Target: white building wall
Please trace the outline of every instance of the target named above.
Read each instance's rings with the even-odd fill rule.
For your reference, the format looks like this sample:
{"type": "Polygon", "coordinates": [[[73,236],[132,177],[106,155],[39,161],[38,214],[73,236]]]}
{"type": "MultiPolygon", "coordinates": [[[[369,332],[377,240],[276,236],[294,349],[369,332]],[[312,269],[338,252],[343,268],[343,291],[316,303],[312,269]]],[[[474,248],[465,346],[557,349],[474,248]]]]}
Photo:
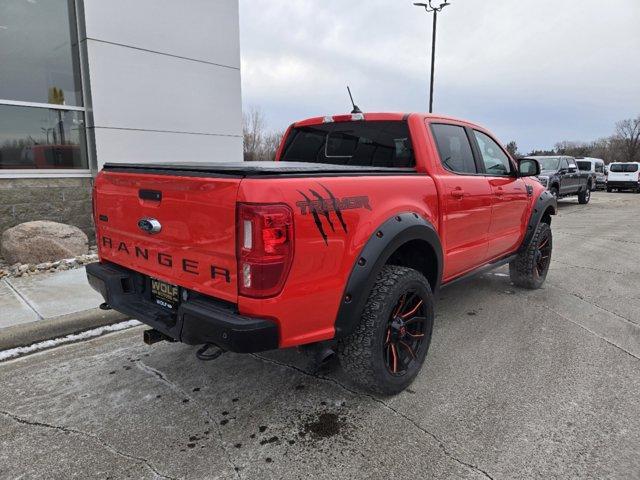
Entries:
{"type": "Polygon", "coordinates": [[[85,59],[83,63],[89,135],[95,142],[93,168],[100,168],[105,162],[133,162],[140,163],[166,161],[193,162],[242,161],[242,129],[238,0],[79,0],[81,21],[80,39],[85,59]]]}

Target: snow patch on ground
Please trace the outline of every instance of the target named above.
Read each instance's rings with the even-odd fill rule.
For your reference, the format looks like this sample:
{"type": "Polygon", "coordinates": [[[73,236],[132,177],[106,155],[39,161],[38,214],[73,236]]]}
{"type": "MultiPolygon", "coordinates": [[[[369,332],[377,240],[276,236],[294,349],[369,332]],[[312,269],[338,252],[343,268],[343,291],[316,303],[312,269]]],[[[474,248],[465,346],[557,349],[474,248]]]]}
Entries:
{"type": "Polygon", "coordinates": [[[65,344],[77,342],[97,337],[109,333],[123,330],[141,325],[140,321],[134,320],[130,320],[121,323],[100,327],[82,332],[77,334],[72,334],[67,336],[45,341],[22,347],[19,347],[3,351],[0,351],[0,362],[28,354],[34,353],[39,351],[48,349],[65,344]]]}

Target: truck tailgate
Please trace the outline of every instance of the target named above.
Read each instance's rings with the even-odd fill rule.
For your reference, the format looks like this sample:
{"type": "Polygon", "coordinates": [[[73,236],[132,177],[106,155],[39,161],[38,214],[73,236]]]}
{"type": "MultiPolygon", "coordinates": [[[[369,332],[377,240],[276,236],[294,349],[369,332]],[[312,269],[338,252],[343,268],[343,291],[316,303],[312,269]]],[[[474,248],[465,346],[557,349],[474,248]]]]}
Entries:
{"type": "Polygon", "coordinates": [[[232,302],[237,302],[236,226],[236,200],[241,178],[196,177],[103,171],[96,179],[94,198],[97,238],[101,260],[115,263],[163,281],[232,302]],[[159,231],[151,233],[152,220],[158,221],[159,231]]]}

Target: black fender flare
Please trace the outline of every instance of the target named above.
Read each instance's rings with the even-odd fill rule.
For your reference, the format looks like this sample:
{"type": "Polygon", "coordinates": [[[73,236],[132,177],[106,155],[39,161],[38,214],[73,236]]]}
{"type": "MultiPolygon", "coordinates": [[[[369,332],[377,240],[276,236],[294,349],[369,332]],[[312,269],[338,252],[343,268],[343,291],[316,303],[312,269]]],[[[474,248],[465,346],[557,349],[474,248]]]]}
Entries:
{"type": "Polygon", "coordinates": [[[341,299],[341,303],[335,322],[335,338],[344,338],[353,332],[359,320],[371,290],[380,271],[394,252],[403,245],[414,240],[424,240],[434,249],[437,264],[436,281],[433,289],[435,294],[440,286],[443,269],[443,255],[440,239],[433,225],[417,213],[408,212],[399,214],[387,220],[375,230],[363,249],[357,257],[341,299]]]}
{"type": "Polygon", "coordinates": [[[533,236],[545,213],[549,210],[551,215],[555,215],[557,211],[557,199],[546,189],[538,198],[533,205],[525,236],[521,246],[519,252],[525,251],[531,243],[533,236]]]}

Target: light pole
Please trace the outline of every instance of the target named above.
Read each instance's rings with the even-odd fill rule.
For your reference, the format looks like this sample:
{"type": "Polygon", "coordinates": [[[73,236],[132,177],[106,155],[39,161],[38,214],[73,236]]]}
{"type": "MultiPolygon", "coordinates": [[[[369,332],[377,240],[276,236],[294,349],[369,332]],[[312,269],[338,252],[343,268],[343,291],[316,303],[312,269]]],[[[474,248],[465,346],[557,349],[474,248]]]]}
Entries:
{"type": "Polygon", "coordinates": [[[443,10],[443,8],[449,5],[448,0],[446,0],[437,7],[433,6],[432,1],[434,0],[428,0],[428,3],[414,3],[415,6],[424,8],[427,13],[433,12],[432,46],[431,57],[431,73],[430,86],[429,109],[429,113],[433,113],[433,102],[434,80],[435,59],[436,37],[437,18],[437,14],[443,10]]]}

